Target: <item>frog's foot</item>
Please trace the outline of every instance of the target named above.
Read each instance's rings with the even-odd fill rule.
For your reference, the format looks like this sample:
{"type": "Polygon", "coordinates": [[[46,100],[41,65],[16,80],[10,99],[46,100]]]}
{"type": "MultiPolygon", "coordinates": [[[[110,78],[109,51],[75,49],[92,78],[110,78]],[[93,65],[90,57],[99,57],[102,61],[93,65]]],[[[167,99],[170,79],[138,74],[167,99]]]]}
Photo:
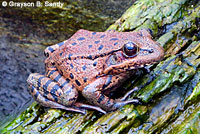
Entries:
{"type": "Polygon", "coordinates": [[[139,89],[140,88],[136,87],[134,88],[125,94],[120,100],[123,101],[127,100],[130,95],[139,90],[139,89]]]}
{"type": "Polygon", "coordinates": [[[125,94],[124,97],[123,97],[119,99],[114,100],[116,101],[113,107],[115,109],[116,107],[116,109],[128,104],[134,104],[132,103],[137,104],[141,104],[141,102],[137,99],[135,99],[127,100],[130,95],[139,90],[139,89],[140,88],[136,87],[134,88],[125,94]]]}
{"type": "Polygon", "coordinates": [[[100,112],[104,114],[106,114],[106,111],[105,111],[99,107],[86,104],[80,103],[76,102],[78,103],[73,104],[77,107],[89,109],[92,109],[100,112]]]}
{"type": "Polygon", "coordinates": [[[138,99],[134,99],[125,101],[115,100],[115,102],[113,106],[112,107],[111,111],[119,108],[128,104],[141,104],[138,99]]]}
{"type": "Polygon", "coordinates": [[[67,107],[63,105],[50,100],[41,95],[39,91],[32,85],[30,85],[29,88],[30,88],[30,92],[34,97],[35,100],[40,104],[45,107],[48,107],[61,109],[69,111],[76,112],[83,114],[86,114],[86,111],[84,109],[80,109],[76,107],[67,107]]]}

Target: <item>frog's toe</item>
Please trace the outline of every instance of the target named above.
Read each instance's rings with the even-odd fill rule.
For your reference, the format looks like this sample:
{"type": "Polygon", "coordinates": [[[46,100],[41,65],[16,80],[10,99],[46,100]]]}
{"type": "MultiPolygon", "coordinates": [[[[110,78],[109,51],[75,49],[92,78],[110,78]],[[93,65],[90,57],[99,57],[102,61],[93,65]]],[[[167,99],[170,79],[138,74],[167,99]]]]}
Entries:
{"type": "Polygon", "coordinates": [[[127,104],[133,104],[131,103],[137,104],[141,104],[141,102],[137,99],[131,99],[133,100],[129,100],[122,102],[126,105],[127,104]]]}
{"type": "Polygon", "coordinates": [[[114,104],[112,109],[114,110],[124,106],[128,104],[134,104],[132,103],[137,104],[141,104],[141,102],[137,99],[133,99],[131,100],[123,101],[119,102],[121,101],[114,103],[116,104],[114,104]]]}
{"type": "Polygon", "coordinates": [[[140,88],[136,87],[134,88],[125,94],[120,100],[123,101],[127,100],[130,95],[131,95],[135,92],[139,90],[139,89],[140,88]]]}
{"type": "Polygon", "coordinates": [[[92,109],[100,112],[104,114],[106,114],[106,111],[105,111],[99,107],[98,106],[94,106],[86,104],[76,102],[74,105],[77,107],[89,109],[92,109]]]}

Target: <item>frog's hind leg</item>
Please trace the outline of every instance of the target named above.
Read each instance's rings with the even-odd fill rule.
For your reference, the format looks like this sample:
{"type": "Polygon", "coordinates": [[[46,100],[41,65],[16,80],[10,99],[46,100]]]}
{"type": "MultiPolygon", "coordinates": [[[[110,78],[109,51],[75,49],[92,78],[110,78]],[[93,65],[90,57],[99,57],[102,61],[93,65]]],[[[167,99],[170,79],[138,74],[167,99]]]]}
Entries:
{"type": "Polygon", "coordinates": [[[49,57],[50,53],[54,52],[54,51],[63,45],[66,41],[62,41],[64,42],[61,42],[57,44],[47,47],[44,51],[44,55],[47,57],[49,57]]]}
{"type": "Polygon", "coordinates": [[[70,111],[73,111],[85,114],[85,111],[74,106],[73,108],[73,104],[75,103],[78,96],[78,92],[75,90],[71,90],[70,88],[67,92],[67,95],[64,93],[58,84],[46,76],[35,73],[36,74],[30,74],[30,75],[27,80],[27,81],[29,85],[29,89],[30,93],[34,96],[35,100],[45,107],[58,108],[70,111]]]}
{"type": "Polygon", "coordinates": [[[29,86],[30,92],[34,97],[34,99],[42,105],[42,106],[47,107],[62,109],[69,111],[76,112],[84,114],[86,113],[85,110],[81,109],[82,110],[75,108],[71,107],[67,107],[62,105],[58,103],[52,102],[54,101],[49,100],[42,96],[36,88],[32,85],[33,86],[29,86]]]}
{"type": "MultiPolygon", "coordinates": [[[[70,96],[69,92],[69,88],[70,90],[74,89],[75,90],[74,86],[72,86],[74,85],[70,83],[69,79],[65,79],[62,75],[61,76],[57,70],[50,70],[46,73],[47,77],[48,77],[56,82],[61,88],[65,95],[70,96]]],[[[78,108],[83,108],[96,110],[105,114],[107,113],[99,107],[90,105],[77,102],[76,101],[73,105],[78,108]]]]}

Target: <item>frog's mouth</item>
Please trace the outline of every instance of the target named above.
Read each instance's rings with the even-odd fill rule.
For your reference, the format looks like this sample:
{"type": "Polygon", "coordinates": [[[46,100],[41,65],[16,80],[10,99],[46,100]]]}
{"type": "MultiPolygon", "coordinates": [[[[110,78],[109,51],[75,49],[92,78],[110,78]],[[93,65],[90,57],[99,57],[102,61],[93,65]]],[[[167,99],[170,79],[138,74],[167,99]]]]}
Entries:
{"type": "Polygon", "coordinates": [[[131,59],[130,58],[130,62],[129,66],[130,70],[133,69],[138,68],[142,68],[146,66],[154,64],[160,61],[164,56],[164,52],[163,48],[158,45],[156,45],[152,48],[140,48],[137,54],[137,56],[131,59]]]}
{"type": "Polygon", "coordinates": [[[145,54],[146,52],[146,54],[153,53],[155,51],[152,49],[146,49],[140,48],[139,51],[140,52],[145,54]]]}

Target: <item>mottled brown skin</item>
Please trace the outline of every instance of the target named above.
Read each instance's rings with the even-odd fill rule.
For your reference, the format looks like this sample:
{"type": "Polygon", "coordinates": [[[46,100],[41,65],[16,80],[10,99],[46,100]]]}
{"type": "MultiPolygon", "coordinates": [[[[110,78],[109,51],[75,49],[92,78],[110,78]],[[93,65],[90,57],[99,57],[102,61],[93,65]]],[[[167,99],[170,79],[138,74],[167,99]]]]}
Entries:
{"type": "Polygon", "coordinates": [[[114,31],[98,32],[92,32],[85,30],[79,30],[69,39],[53,46],[48,47],[44,52],[47,57],[45,61],[46,71],[46,76],[35,73],[30,75],[27,81],[29,85],[31,93],[40,104],[47,107],[57,108],[84,113],[84,108],[94,109],[104,113],[107,111],[111,111],[130,103],[138,103],[137,99],[130,100],[126,100],[127,98],[134,90],[133,90],[126,94],[123,98],[114,100],[109,98],[103,94],[103,91],[109,90],[113,90],[119,87],[121,83],[134,74],[134,71],[147,65],[157,62],[163,58],[164,52],[162,48],[156,42],[151,39],[151,35],[145,30],[141,30],[138,32],[118,32],[114,31]],[[89,102],[95,106],[80,103],[76,101],[78,97],[78,92],[80,92],[89,102]]]}

